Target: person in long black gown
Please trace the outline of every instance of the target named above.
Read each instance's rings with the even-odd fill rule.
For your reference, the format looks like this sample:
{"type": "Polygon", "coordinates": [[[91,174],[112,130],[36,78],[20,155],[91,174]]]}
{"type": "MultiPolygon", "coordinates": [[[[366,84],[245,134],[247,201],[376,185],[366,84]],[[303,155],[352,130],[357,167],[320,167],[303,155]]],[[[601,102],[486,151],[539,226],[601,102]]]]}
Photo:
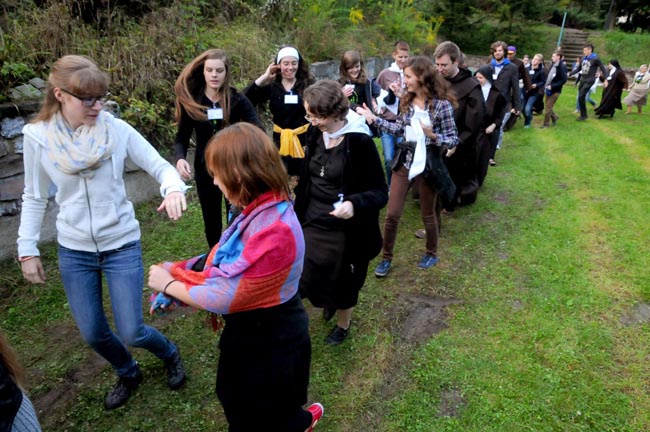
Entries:
{"type": "Polygon", "coordinates": [[[608,65],[609,73],[605,81],[605,87],[601,101],[598,107],[596,107],[595,112],[599,119],[602,119],[608,116],[613,117],[616,109],[622,109],[621,98],[623,90],[628,87],[628,80],[617,59],[611,59],[608,65]]]}

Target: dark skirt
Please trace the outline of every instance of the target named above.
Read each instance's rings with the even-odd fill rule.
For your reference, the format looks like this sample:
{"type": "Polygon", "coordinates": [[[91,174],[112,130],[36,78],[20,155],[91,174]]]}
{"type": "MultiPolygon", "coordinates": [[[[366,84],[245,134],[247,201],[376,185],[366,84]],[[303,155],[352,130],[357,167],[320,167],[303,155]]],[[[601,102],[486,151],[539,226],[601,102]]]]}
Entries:
{"type": "Polygon", "coordinates": [[[359,257],[351,257],[346,251],[346,237],[343,231],[330,231],[312,227],[305,227],[303,231],[305,240],[305,254],[303,271],[300,282],[300,293],[303,298],[307,298],[314,306],[338,309],[347,309],[357,305],[359,292],[365,282],[369,261],[359,257]]]}
{"type": "Polygon", "coordinates": [[[307,402],[311,355],[311,344],[308,333],[308,319],[300,298],[297,294],[289,301],[273,308],[239,313],[224,316],[226,323],[220,342],[221,350],[217,373],[216,391],[229,424],[229,432],[246,432],[258,430],[302,432],[311,424],[311,414],[301,407],[307,402]]]}

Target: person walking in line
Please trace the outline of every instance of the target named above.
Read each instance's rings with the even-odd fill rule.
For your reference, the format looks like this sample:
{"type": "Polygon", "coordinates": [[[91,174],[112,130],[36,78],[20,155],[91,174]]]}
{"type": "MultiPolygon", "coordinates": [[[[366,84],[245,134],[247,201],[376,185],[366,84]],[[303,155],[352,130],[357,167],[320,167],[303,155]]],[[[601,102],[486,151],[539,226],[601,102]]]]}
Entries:
{"type": "Polygon", "coordinates": [[[105,397],[104,406],[109,410],[123,406],[144,378],[139,367],[126,346],[145,348],[165,363],[168,386],[175,391],[185,382],[186,374],[178,348],[157,330],[143,323],[142,308],[142,291],[144,276],[140,239],[141,233],[132,204],[127,197],[123,176],[127,158],[156,179],[164,199],[158,210],[165,211],[172,220],[178,219],[186,209],[185,192],[186,188],[177,171],[132,127],[101,109],[108,97],[108,77],[90,58],[68,54],[55,62],[50,73],[44,103],[34,122],[24,127],[25,186],[18,238],[18,252],[23,274],[29,282],[42,284],[47,281],[37,245],[48,199],[49,185],[54,184],[57,190],[55,200],[58,205],[57,230],[59,269],[70,309],[83,338],[96,352],[110,363],[118,375],[118,382],[105,397]],[[110,329],[103,307],[102,294],[103,275],[108,287],[117,334],[110,329]]]}
{"type": "Polygon", "coordinates": [[[264,73],[254,80],[243,92],[255,106],[265,107],[267,103],[272,116],[273,126],[273,139],[282,156],[292,156],[301,157],[300,152],[304,144],[304,134],[310,125],[305,119],[305,113],[302,97],[304,90],[315,81],[310,72],[308,64],[295,47],[283,46],[275,56],[275,61],[268,66],[264,73]]]}
{"type": "Polygon", "coordinates": [[[497,132],[504,116],[506,107],[506,102],[504,97],[494,86],[490,67],[487,64],[479,68],[474,74],[481,85],[481,89],[486,109],[482,133],[486,136],[488,145],[482,148],[479,157],[479,185],[482,185],[487,175],[488,170],[488,166],[493,166],[497,164],[493,159],[496,151],[497,139],[497,132]]]}
{"type": "Polygon", "coordinates": [[[339,67],[339,80],[344,94],[349,101],[351,110],[355,112],[358,107],[362,107],[364,103],[375,111],[377,107],[377,103],[376,98],[380,95],[381,89],[378,84],[373,78],[368,76],[360,53],[355,50],[349,50],[344,53],[341,59],[339,67]]]}
{"type": "Polygon", "coordinates": [[[594,48],[592,44],[586,44],[583,48],[583,57],[581,65],[581,75],[578,93],[578,103],[580,115],[576,120],[579,121],[584,121],[588,118],[586,106],[586,98],[592,87],[596,81],[596,75],[599,70],[601,73],[600,80],[603,82],[608,75],[608,72],[605,66],[597,55],[593,51],[594,48]]]}
{"type": "Polygon", "coordinates": [[[379,211],[387,204],[388,192],[381,161],[364,119],[359,123],[348,120],[348,101],[337,82],[329,80],[322,80],[307,88],[304,94],[305,109],[312,126],[308,132],[305,156],[300,172],[300,180],[295,190],[296,198],[296,212],[302,225],[306,243],[305,264],[300,283],[300,294],[317,307],[322,307],[324,320],[329,320],[336,314],[337,323],[325,339],[327,345],[339,345],[347,338],[350,329],[353,309],[357,305],[359,292],[364,285],[370,260],[377,256],[381,248],[382,239],[379,224],[379,211]]]}
{"type": "Polygon", "coordinates": [[[228,200],[242,210],[224,231],[218,244],[206,255],[175,262],[167,262],[149,267],[148,286],[164,296],[171,296],[192,307],[223,315],[225,323],[219,342],[220,355],[217,368],[216,391],[229,425],[228,432],[271,431],[298,432],[311,431],[324,413],[322,404],[314,403],[306,409],[311,357],[311,343],[308,330],[308,318],[298,292],[305,248],[303,233],[290,200],[288,177],[280,156],[270,137],[256,126],[241,121],[224,129],[210,140],[205,153],[207,170],[228,200]]]}
{"type": "Polygon", "coordinates": [[[405,91],[401,91],[398,83],[393,84],[392,90],[400,95],[400,110],[395,122],[390,122],[375,115],[366,107],[361,111],[369,124],[375,123],[382,132],[387,132],[404,137],[404,144],[400,145],[392,165],[392,178],[384,228],[382,252],[382,259],[375,269],[375,276],[386,277],[392,267],[393,252],[397,235],[397,231],[408,190],[413,181],[420,180],[420,209],[426,236],[424,254],[418,259],[417,268],[428,269],[437,264],[439,260],[438,254],[439,216],[437,207],[438,193],[445,195],[446,199],[452,199],[455,193],[455,186],[442,160],[442,154],[452,155],[458,142],[458,135],[453,116],[455,98],[450,85],[438,72],[429,58],[420,56],[409,59],[404,70],[405,91]]]}
{"type": "Polygon", "coordinates": [[[524,128],[530,128],[533,117],[533,108],[538,98],[543,97],[544,91],[544,86],[546,82],[546,74],[543,65],[543,58],[541,54],[535,54],[531,62],[531,81],[530,90],[526,92],[526,96],[524,112],[525,121],[524,124],[524,128]]]}
{"type": "Polygon", "coordinates": [[[630,93],[624,98],[623,103],[627,105],[627,110],[625,114],[631,114],[632,110],[632,106],[637,106],[638,113],[642,114],[642,107],[647,104],[647,98],[650,87],[650,74],[648,71],[648,65],[645,64],[640,66],[639,70],[636,72],[631,85],[629,88],[630,93]]]}
{"type": "MultiPolygon", "coordinates": [[[[404,74],[403,70],[409,58],[410,47],[407,42],[400,40],[395,43],[392,55],[394,61],[389,68],[382,70],[377,77],[377,82],[382,90],[377,98],[378,105],[374,113],[389,122],[395,122],[398,116],[399,106],[399,96],[394,93],[393,88],[400,90],[404,88],[404,74]]],[[[381,139],[387,182],[390,188],[391,178],[391,165],[395,153],[396,145],[400,142],[400,138],[388,132],[381,132],[381,139]]]]}
{"type": "Polygon", "coordinates": [[[255,109],[248,99],[232,86],[231,68],[229,59],[222,49],[211,49],[202,53],[185,66],[177,80],[174,89],[176,97],[176,108],[175,115],[178,129],[174,145],[174,153],[177,169],[183,179],[188,180],[192,177],[191,167],[186,158],[191,138],[194,132],[196,139],[196,151],[194,159],[194,173],[198,195],[203,217],[205,234],[209,247],[213,247],[219,240],[222,229],[222,213],[221,202],[224,201],[228,214],[229,206],[218,187],[214,185],[206,169],[204,154],[207,143],[214,134],[228,125],[243,121],[263,127],[255,109]]]}
{"type": "Polygon", "coordinates": [[[544,91],[546,98],[546,111],[542,128],[547,128],[551,124],[555,126],[559,118],[554,111],[554,107],[561,93],[563,87],[567,80],[567,72],[565,63],[563,61],[563,55],[561,51],[555,51],[551,56],[552,65],[547,76],[545,84],[544,91]]]}
{"type": "Polygon", "coordinates": [[[435,64],[438,72],[449,82],[456,97],[457,106],[454,110],[454,119],[458,134],[458,143],[454,155],[444,159],[450,174],[456,186],[456,194],[450,202],[443,201],[443,208],[450,213],[454,211],[457,205],[469,205],[476,201],[479,187],[478,174],[479,137],[484,122],[485,106],[479,82],[469,70],[459,65],[459,60],[461,52],[458,46],[449,40],[438,45],[434,53],[435,64]]]}
{"type": "Polygon", "coordinates": [[[594,112],[598,117],[598,119],[602,119],[608,116],[613,119],[616,109],[622,109],[621,98],[623,90],[628,87],[628,80],[617,59],[612,59],[608,64],[609,72],[605,81],[601,102],[594,112]]]}
{"type": "Polygon", "coordinates": [[[507,108],[498,134],[497,149],[501,147],[505,127],[512,115],[518,116],[522,109],[522,100],[518,82],[519,78],[518,68],[505,57],[507,48],[507,44],[503,41],[496,41],[490,47],[492,58],[488,64],[492,71],[492,76],[494,85],[503,95],[507,103],[507,108]]]}

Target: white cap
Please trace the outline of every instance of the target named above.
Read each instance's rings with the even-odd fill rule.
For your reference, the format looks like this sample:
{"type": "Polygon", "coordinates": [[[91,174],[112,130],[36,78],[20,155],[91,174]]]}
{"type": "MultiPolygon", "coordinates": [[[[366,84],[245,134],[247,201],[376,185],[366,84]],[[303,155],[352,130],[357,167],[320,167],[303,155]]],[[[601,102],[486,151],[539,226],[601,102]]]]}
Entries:
{"type": "Polygon", "coordinates": [[[291,47],[284,47],[278,52],[276,60],[276,63],[280,63],[281,59],[288,56],[296,58],[296,60],[299,60],[300,58],[298,51],[295,48],[291,47]]]}

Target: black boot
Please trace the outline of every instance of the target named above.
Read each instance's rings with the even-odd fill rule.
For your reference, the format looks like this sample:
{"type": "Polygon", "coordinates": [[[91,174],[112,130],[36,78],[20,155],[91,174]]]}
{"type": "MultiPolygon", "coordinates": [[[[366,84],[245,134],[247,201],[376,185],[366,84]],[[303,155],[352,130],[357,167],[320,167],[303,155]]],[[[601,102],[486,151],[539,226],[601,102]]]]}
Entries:
{"type": "Polygon", "coordinates": [[[164,361],[166,369],[167,369],[168,385],[170,389],[175,390],[182,386],[186,379],[186,372],[183,363],[181,359],[180,354],[178,347],[176,347],[176,351],[172,357],[164,361]]]}
{"type": "Polygon", "coordinates": [[[133,377],[119,377],[117,382],[113,388],[106,394],[104,402],[104,406],[106,410],[110,410],[115,409],[125,404],[133,393],[137,388],[143,379],[140,369],[136,365],[137,369],[137,374],[133,377]]]}

